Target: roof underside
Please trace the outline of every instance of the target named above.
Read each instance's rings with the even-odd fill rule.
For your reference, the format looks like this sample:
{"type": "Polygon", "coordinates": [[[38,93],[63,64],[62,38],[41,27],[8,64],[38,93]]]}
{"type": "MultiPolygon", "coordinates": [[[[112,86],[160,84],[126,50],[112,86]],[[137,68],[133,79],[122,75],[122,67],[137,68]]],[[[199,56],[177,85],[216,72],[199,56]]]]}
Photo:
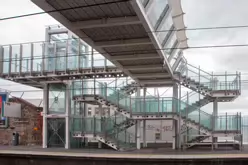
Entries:
{"type": "Polygon", "coordinates": [[[119,68],[123,70],[125,74],[131,77],[142,86],[150,85],[159,86],[157,85],[167,86],[172,84],[172,74],[169,66],[164,66],[164,58],[159,54],[157,49],[148,35],[147,31],[144,27],[142,22],[137,15],[132,5],[129,0],[50,0],[33,0],[33,2],[46,11],[68,9],[63,11],[48,13],[66,27],[77,35],[109,60],[119,68]]]}

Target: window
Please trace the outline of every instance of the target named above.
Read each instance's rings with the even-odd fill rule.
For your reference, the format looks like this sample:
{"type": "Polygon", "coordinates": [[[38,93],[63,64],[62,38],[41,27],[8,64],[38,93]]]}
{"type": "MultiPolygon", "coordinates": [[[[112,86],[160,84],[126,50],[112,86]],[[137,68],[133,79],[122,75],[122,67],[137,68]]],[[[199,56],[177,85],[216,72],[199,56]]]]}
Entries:
{"type": "Polygon", "coordinates": [[[88,116],[91,116],[92,114],[92,112],[91,108],[88,108],[88,116]]]}
{"type": "Polygon", "coordinates": [[[155,133],[155,140],[161,140],[161,133],[155,133]]]}
{"type": "Polygon", "coordinates": [[[95,108],[95,115],[99,115],[100,113],[99,112],[99,108],[95,108]]]}

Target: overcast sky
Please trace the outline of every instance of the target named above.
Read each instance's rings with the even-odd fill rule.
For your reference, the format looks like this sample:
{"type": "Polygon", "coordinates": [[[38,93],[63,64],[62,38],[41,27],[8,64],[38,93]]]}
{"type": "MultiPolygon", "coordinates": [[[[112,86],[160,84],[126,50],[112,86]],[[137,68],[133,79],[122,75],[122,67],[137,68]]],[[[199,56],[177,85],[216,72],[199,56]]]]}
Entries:
{"type": "MultiPolygon", "coordinates": [[[[247,8],[248,2],[247,0],[182,0],[183,9],[185,13],[185,25],[189,28],[206,27],[223,26],[244,25],[248,25],[248,20],[247,18],[248,12],[247,8]]],[[[225,48],[203,49],[190,49],[185,51],[185,55],[189,62],[197,66],[200,65],[202,69],[211,72],[221,72],[225,71],[230,72],[242,71],[243,75],[242,78],[247,79],[246,75],[248,72],[248,65],[246,64],[247,58],[248,47],[240,47],[236,48],[225,48]]],[[[57,24],[58,22],[46,14],[42,15],[3,21],[0,21],[0,44],[8,44],[37,41],[44,41],[45,27],[46,25],[57,24]]],[[[220,45],[231,44],[248,44],[248,28],[228,29],[215,30],[193,31],[188,31],[187,34],[189,46],[220,45]]],[[[0,9],[0,18],[42,11],[29,0],[6,0],[1,2],[0,9]]],[[[246,110],[248,98],[248,93],[245,89],[247,88],[247,84],[243,84],[242,96],[238,98],[235,102],[222,104],[219,106],[221,111],[229,111],[236,112],[238,111],[245,112],[246,110]]],[[[26,87],[13,85],[13,83],[8,83],[9,86],[6,86],[6,82],[2,81],[0,83],[0,88],[14,90],[29,89],[26,87]]],[[[212,111],[212,105],[210,104],[203,109],[212,111]]]]}

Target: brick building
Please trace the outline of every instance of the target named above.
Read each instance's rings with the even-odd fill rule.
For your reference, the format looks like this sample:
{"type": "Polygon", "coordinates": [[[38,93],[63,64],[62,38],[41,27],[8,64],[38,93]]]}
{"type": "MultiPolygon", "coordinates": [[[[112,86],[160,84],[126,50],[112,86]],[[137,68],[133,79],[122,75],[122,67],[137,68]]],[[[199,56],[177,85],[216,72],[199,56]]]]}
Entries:
{"type": "Polygon", "coordinates": [[[13,132],[17,132],[20,136],[19,141],[19,145],[41,145],[42,141],[42,118],[40,115],[41,110],[42,112],[42,108],[38,107],[23,99],[15,97],[9,98],[9,102],[12,102],[21,104],[21,118],[8,118],[8,127],[6,128],[0,128],[0,145],[11,145],[12,143],[12,136],[13,132]]]}

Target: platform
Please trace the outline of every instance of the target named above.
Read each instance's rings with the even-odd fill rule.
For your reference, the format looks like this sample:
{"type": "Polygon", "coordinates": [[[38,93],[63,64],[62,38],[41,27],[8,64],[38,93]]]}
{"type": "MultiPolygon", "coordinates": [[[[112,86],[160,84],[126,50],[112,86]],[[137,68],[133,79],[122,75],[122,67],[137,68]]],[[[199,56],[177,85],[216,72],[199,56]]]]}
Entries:
{"type": "Polygon", "coordinates": [[[0,146],[0,155],[6,154],[7,155],[11,154],[12,155],[18,155],[41,156],[52,156],[61,157],[94,158],[103,158],[114,159],[119,158],[119,159],[123,158],[128,159],[164,159],[162,160],[171,159],[222,159],[243,158],[248,159],[248,146],[244,146],[244,148],[242,151],[232,150],[228,150],[225,147],[214,151],[207,149],[193,149],[185,151],[177,151],[167,148],[158,148],[154,149],[150,148],[145,149],[126,152],[118,152],[113,150],[105,149],[90,149],[92,148],[84,149],[73,149],[68,150],[61,148],[56,148],[42,149],[41,147],[37,146],[24,147],[22,146],[15,147],[5,146],[0,146]]]}

